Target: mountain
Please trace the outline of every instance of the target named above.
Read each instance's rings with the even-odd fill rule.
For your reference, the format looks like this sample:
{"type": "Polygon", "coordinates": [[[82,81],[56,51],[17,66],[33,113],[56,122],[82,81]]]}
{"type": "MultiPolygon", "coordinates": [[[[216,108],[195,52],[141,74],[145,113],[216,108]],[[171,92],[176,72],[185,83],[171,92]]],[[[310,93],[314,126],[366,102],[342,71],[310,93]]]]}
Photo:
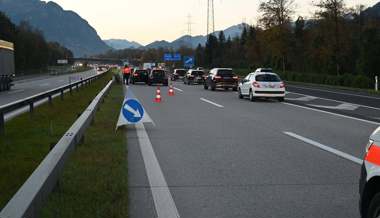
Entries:
{"type": "Polygon", "coordinates": [[[143,47],[146,49],[159,48],[171,48],[171,43],[168,42],[164,40],[160,41],[156,41],[149,44],[143,47]]]}
{"type": "MultiPolygon", "coordinates": [[[[198,36],[193,36],[185,35],[171,42],[163,41],[156,41],[144,47],[145,48],[164,48],[177,49],[183,46],[188,47],[195,48],[200,44],[204,46],[207,40],[207,36],[200,35],[198,36]]],[[[229,36],[231,39],[240,36],[244,28],[247,24],[243,23],[241,24],[235,25],[228,28],[224,30],[223,31],[227,39],[229,36]]],[[[221,32],[219,31],[212,33],[217,36],[221,32]]]]}
{"type": "Polygon", "coordinates": [[[122,49],[133,48],[138,48],[142,46],[142,45],[138,43],[133,41],[131,42],[127,40],[119,39],[111,39],[107,40],[102,40],[110,47],[118,50],[122,49]]]}
{"type": "Polygon", "coordinates": [[[46,2],[38,0],[0,0],[0,11],[2,11],[11,18],[12,22],[18,24],[22,21],[26,21],[33,27],[42,31],[45,37],[49,41],[55,41],[66,47],[72,51],[76,57],[87,56],[102,53],[110,49],[101,39],[94,28],[90,26],[90,24],[73,11],[65,11],[57,4],[53,2],[46,2]]]}
{"type": "Polygon", "coordinates": [[[366,17],[375,18],[380,18],[380,2],[378,3],[373,6],[368,8],[361,13],[366,17]]]}

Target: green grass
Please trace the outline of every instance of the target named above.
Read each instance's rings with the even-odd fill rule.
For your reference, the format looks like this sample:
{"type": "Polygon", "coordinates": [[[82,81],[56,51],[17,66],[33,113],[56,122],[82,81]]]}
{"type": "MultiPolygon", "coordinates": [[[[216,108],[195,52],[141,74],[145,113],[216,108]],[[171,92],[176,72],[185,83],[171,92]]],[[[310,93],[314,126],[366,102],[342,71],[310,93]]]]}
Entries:
{"type": "Polygon", "coordinates": [[[53,100],[53,105],[45,104],[36,108],[32,116],[28,113],[19,116],[6,123],[5,128],[5,135],[0,135],[0,209],[4,207],[9,200],[26,180],[50,150],[50,146],[56,144],[63,135],[74,122],[80,113],[82,113],[91,101],[108,82],[111,78],[111,73],[109,73],[92,83],[90,86],[81,87],[78,93],[75,89],[72,96],[68,93],[65,94],[63,102],[59,97],[53,100]]]}
{"type": "Polygon", "coordinates": [[[114,132],[123,98],[122,86],[118,85],[113,85],[108,96],[105,101],[101,106],[95,117],[95,122],[87,131],[85,135],[85,142],[77,147],[75,151],[68,160],[58,186],[50,196],[41,213],[41,217],[45,218],[56,217],[74,218],[119,217],[121,218],[128,217],[128,210],[127,157],[127,153],[126,140],[124,131],[114,132]]]}

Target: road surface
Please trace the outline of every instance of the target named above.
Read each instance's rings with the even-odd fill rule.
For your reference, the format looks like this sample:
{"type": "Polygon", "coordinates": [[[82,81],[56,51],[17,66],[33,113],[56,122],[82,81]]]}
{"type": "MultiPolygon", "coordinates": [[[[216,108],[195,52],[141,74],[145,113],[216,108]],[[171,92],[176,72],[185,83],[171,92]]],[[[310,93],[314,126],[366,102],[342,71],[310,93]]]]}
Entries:
{"type": "Polygon", "coordinates": [[[22,99],[56,88],[64,85],[68,85],[71,82],[79,81],[82,78],[86,78],[96,74],[96,70],[91,70],[85,72],[72,74],[68,74],[57,76],[40,76],[35,78],[31,78],[20,80],[15,81],[14,84],[15,84],[10,91],[4,92],[0,92],[0,106],[22,99]]]}
{"type": "Polygon", "coordinates": [[[379,100],[375,98],[357,102],[360,96],[347,97],[346,93],[330,93],[291,88],[285,103],[264,100],[255,102],[240,100],[235,92],[218,91],[214,92],[203,90],[203,86],[187,86],[180,83],[175,83],[176,96],[172,97],[167,96],[167,88],[162,88],[163,103],[154,103],[155,88],[141,85],[131,86],[130,90],[142,103],[156,125],[146,124],[144,129],[129,127],[127,133],[128,144],[130,211],[130,218],[153,217],[162,217],[163,211],[171,213],[171,217],[179,216],[183,218],[205,217],[210,218],[251,217],[334,218],[338,217],[359,218],[358,203],[359,198],[358,187],[360,164],[369,135],[380,125],[377,120],[380,116],[378,105],[379,100]],[[154,152],[148,152],[151,147],[154,152]]]}

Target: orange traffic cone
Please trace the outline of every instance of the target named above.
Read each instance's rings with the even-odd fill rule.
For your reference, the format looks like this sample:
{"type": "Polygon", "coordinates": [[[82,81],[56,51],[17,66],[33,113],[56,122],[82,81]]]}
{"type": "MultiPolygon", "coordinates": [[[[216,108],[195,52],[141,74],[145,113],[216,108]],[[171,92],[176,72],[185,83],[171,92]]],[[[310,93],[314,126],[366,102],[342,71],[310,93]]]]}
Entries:
{"type": "Polygon", "coordinates": [[[160,103],[162,100],[161,95],[161,91],[159,87],[157,87],[155,101],[156,103],[160,103]]]}
{"type": "Polygon", "coordinates": [[[174,90],[172,86],[170,86],[169,89],[169,94],[168,92],[169,96],[174,96],[175,95],[174,90]]]}

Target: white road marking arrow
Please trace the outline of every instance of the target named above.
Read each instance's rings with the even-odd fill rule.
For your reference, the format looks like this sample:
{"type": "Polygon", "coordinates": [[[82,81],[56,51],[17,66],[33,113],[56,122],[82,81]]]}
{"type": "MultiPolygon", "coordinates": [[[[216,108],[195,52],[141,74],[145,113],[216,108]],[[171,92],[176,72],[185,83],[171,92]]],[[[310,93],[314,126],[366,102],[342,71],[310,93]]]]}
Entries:
{"type": "Polygon", "coordinates": [[[335,106],[316,105],[312,104],[307,104],[310,106],[321,108],[328,109],[343,110],[347,110],[351,111],[355,110],[359,108],[359,106],[353,105],[348,103],[345,103],[335,106]]]}
{"type": "Polygon", "coordinates": [[[135,118],[140,118],[142,117],[139,111],[140,110],[136,110],[132,108],[127,104],[125,104],[124,109],[125,109],[134,115],[135,118]]]}

